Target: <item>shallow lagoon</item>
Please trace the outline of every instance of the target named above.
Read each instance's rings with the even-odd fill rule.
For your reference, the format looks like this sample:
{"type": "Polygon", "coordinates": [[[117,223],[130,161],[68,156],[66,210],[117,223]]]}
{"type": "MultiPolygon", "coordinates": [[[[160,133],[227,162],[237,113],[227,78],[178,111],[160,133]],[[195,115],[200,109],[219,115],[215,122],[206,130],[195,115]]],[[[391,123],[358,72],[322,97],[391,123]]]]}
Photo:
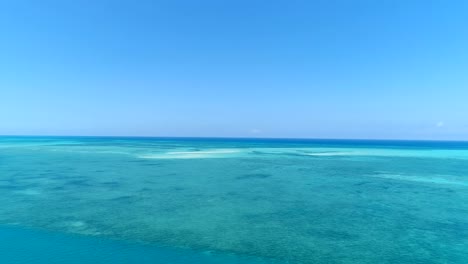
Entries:
{"type": "MultiPolygon", "coordinates": [[[[132,138],[0,137],[0,224],[12,232],[30,232],[64,237],[70,254],[82,252],[81,245],[92,244],[97,240],[110,242],[105,251],[119,251],[121,242],[143,250],[153,263],[184,263],[186,254],[200,256],[200,263],[226,263],[228,258],[237,263],[256,261],[293,263],[467,263],[468,256],[468,143],[453,142],[298,140],[170,139],[132,138]],[[163,262],[165,250],[174,250],[180,259],[163,262]],[[76,239],[92,239],[76,246],[76,239]]],[[[9,244],[2,241],[0,251],[9,244]]],[[[35,249],[33,243],[30,247],[32,255],[35,249]]],[[[22,254],[29,255],[28,248],[22,254]]]]}

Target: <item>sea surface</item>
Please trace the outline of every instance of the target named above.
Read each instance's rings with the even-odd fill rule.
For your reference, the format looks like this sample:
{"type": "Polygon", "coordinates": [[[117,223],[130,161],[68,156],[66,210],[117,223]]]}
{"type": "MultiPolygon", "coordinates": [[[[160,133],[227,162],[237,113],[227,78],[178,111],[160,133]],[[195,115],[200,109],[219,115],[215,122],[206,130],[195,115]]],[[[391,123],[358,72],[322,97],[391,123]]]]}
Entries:
{"type": "Polygon", "coordinates": [[[106,137],[0,137],[0,263],[78,263],[82,264],[109,263],[219,263],[234,264],[299,263],[310,264],[359,263],[468,264],[468,142],[270,139],[130,138],[106,137]]]}

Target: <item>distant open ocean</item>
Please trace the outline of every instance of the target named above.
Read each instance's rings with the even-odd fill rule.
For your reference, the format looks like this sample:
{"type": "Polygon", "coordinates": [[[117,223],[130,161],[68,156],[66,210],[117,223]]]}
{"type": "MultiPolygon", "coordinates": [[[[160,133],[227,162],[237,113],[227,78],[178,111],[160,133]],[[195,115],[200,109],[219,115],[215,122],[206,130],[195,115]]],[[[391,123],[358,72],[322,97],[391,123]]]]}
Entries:
{"type": "Polygon", "coordinates": [[[114,137],[9,137],[0,137],[0,264],[52,264],[141,263],[260,264],[275,263],[334,264],[377,263],[468,264],[468,142],[339,140],[261,139],[134,138],[114,137]]]}

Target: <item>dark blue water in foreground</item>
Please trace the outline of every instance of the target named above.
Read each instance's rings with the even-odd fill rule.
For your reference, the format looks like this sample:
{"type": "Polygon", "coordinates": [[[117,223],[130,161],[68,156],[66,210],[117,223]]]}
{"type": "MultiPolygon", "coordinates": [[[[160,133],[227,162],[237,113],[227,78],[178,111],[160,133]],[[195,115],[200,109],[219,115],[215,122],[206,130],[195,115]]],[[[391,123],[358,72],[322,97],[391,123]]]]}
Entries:
{"type": "Polygon", "coordinates": [[[338,140],[264,139],[135,138],[68,137],[0,137],[0,263],[253,263],[468,263],[468,142],[338,140]]]}
{"type": "Polygon", "coordinates": [[[212,252],[198,252],[189,250],[174,248],[158,247],[99,238],[28,229],[17,227],[0,227],[0,259],[1,263],[29,264],[33,263],[46,264],[59,264],[63,263],[72,264],[94,263],[131,264],[137,263],[142,264],[167,263],[175,263],[211,264],[220,263],[233,264],[240,263],[259,264],[272,263],[269,261],[264,261],[251,257],[242,257],[226,254],[216,254],[212,252]]]}

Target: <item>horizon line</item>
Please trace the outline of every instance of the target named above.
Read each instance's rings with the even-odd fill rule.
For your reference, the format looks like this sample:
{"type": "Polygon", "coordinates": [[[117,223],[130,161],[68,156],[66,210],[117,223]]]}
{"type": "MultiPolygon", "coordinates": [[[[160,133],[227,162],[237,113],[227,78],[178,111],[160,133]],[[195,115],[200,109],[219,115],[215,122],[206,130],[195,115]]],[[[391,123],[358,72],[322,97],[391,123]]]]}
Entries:
{"type": "Polygon", "coordinates": [[[40,137],[49,138],[53,137],[88,138],[131,138],[164,139],[241,139],[274,140],[333,140],[338,141],[342,140],[365,141],[412,141],[435,142],[464,142],[468,143],[468,139],[462,140],[464,139],[407,139],[385,138],[332,138],[310,137],[248,137],[236,136],[232,137],[218,136],[151,136],[129,135],[36,135],[28,134],[16,135],[0,134],[0,137],[40,137]]]}

